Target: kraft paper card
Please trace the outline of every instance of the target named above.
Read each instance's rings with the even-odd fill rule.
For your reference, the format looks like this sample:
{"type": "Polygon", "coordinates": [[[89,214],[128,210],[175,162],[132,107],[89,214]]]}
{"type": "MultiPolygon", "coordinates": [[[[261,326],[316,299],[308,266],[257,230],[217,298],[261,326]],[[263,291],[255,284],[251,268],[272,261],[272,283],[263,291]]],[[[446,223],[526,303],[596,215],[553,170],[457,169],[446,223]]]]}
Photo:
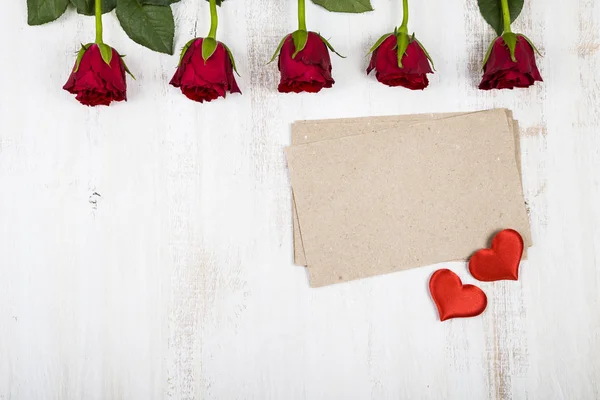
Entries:
{"type": "MultiPolygon", "coordinates": [[[[323,120],[301,121],[296,121],[293,125],[291,142],[292,146],[306,143],[374,132],[382,128],[390,128],[396,126],[402,126],[434,119],[441,119],[450,116],[465,114],[466,113],[447,113],[445,114],[420,114],[393,116],[369,117],[323,120]]],[[[306,262],[298,220],[296,209],[295,201],[292,193],[292,216],[294,259],[294,265],[306,266],[306,262]]]]}
{"type": "MultiPolygon", "coordinates": [[[[457,116],[470,114],[475,112],[464,112],[461,113],[419,114],[395,116],[367,117],[323,120],[297,121],[293,124],[291,141],[292,145],[296,145],[323,140],[374,132],[380,129],[405,126],[409,126],[413,124],[430,120],[437,120],[457,116]]],[[[292,217],[294,260],[294,265],[306,266],[306,262],[295,202],[292,191],[292,217]]],[[[509,123],[512,123],[512,131],[515,139],[517,167],[520,173],[520,136],[517,121],[513,120],[511,111],[505,109],[509,123]]],[[[526,258],[526,250],[523,257],[526,258]]]]}
{"type": "Polygon", "coordinates": [[[393,128],[377,128],[374,133],[351,135],[292,146],[286,149],[300,232],[306,258],[311,286],[315,287],[447,261],[465,259],[473,252],[488,245],[488,240],[497,230],[510,227],[521,232],[527,245],[532,243],[515,154],[515,141],[512,131],[512,123],[505,110],[492,110],[401,126],[395,123],[393,128]]]}

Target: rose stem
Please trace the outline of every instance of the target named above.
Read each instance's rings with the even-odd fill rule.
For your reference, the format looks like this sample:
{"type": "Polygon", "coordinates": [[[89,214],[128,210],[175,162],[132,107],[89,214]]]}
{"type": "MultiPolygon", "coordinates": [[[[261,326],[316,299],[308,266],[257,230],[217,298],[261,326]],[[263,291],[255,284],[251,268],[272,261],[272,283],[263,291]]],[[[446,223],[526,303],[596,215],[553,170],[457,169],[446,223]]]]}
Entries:
{"type": "Polygon", "coordinates": [[[511,31],[511,26],[510,28],[511,20],[510,11],[508,3],[508,0],[501,0],[503,19],[504,26],[504,30],[505,34],[506,32],[510,33],[511,31]]]}
{"type": "Polygon", "coordinates": [[[103,42],[103,36],[102,13],[102,0],[95,0],[95,11],[96,33],[96,38],[95,43],[98,44],[102,44],[103,42]]]}
{"type": "Polygon", "coordinates": [[[218,17],[216,5],[216,0],[210,0],[210,5],[211,25],[210,30],[208,36],[209,37],[213,39],[216,39],[216,35],[218,24],[218,17]]]}
{"type": "Polygon", "coordinates": [[[409,12],[408,4],[408,0],[403,0],[403,18],[402,23],[399,30],[403,31],[408,32],[408,27],[407,29],[408,24],[409,12]]]}
{"type": "Polygon", "coordinates": [[[305,8],[305,0],[298,0],[298,29],[304,31],[306,31],[306,27],[305,8]]]}

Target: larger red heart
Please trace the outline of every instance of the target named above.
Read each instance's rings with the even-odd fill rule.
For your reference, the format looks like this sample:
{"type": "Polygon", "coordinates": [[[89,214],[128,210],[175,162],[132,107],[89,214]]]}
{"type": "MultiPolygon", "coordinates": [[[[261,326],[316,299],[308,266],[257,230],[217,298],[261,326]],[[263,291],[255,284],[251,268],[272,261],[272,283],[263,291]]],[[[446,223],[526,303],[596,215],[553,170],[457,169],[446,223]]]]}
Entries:
{"type": "Polygon", "coordinates": [[[522,257],[524,246],[522,237],[516,230],[508,229],[500,232],[493,238],[491,248],[479,250],[473,255],[469,261],[469,269],[473,277],[481,281],[518,280],[518,275],[519,265],[522,257]]]}
{"type": "Polygon", "coordinates": [[[429,283],[430,292],[437,307],[441,322],[451,318],[466,317],[473,317],[481,314],[485,309],[487,305],[487,297],[481,289],[473,285],[463,285],[461,279],[453,272],[447,269],[442,269],[435,272],[432,276],[429,283]]]}

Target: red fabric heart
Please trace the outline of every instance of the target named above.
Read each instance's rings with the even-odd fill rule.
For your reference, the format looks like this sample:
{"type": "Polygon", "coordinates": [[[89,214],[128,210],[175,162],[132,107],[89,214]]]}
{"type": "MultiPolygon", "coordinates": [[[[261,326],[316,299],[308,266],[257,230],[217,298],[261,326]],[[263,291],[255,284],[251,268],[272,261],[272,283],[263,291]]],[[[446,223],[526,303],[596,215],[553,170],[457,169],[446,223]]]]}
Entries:
{"type": "Polygon", "coordinates": [[[481,314],[485,309],[487,305],[487,297],[481,289],[473,285],[463,285],[461,279],[453,272],[447,269],[442,269],[435,272],[432,276],[429,283],[430,292],[437,307],[441,322],[451,318],[466,317],[473,317],[481,314]]]}
{"type": "Polygon", "coordinates": [[[523,240],[520,234],[516,230],[508,229],[500,232],[493,238],[491,249],[483,249],[476,252],[471,258],[469,262],[469,269],[473,277],[481,281],[518,280],[518,271],[524,248],[523,240]]]}

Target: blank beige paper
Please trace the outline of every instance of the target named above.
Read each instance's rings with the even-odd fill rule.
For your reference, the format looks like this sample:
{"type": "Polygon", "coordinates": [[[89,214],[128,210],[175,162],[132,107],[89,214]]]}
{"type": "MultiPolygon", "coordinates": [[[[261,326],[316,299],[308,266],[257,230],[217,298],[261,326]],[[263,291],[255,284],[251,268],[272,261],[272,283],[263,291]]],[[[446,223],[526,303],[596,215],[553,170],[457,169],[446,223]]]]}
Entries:
{"type": "Polygon", "coordinates": [[[445,261],[466,259],[475,250],[487,246],[489,238],[497,230],[509,227],[521,231],[527,244],[531,243],[529,227],[515,155],[515,143],[505,110],[492,110],[405,126],[383,129],[377,128],[376,133],[362,134],[288,147],[286,151],[311,286],[321,286],[445,261]]]}
{"type": "MultiPolygon", "coordinates": [[[[408,115],[354,118],[321,120],[298,121],[293,124],[291,142],[294,145],[355,135],[375,132],[380,129],[386,129],[394,127],[408,126],[417,123],[469,114],[474,112],[463,112],[459,113],[419,114],[408,115]]],[[[292,190],[292,216],[293,238],[294,265],[306,266],[306,261],[293,193],[292,190]]],[[[518,124],[513,118],[511,110],[504,109],[507,115],[508,120],[512,127],[515,144],[517,166],[520,174],[520,136],[518,124]]],[[[524,254],[524,260],[527,252],[526,248],[524,254]]]]}
{"type": "MultiPolygon", "coordinates": [[[[293,124],[291,141],[292,146],[302,144],[324,140],[334,139],[342,137],[370,133],[374,133],[381,129],[387,129],[395,127],[409,126],[415,123],[423,122],[436,119],[441,119],[453,116],[463,115],[469,113],[441,113],[437,114],[419,114],[392,116],[368,117],[323,120],[297,121],[293,124]]],[[[307,265],[299,226],[295,202],[292,192],[292,218],[293,234],[294,264],[303,266],[307,265]]]]}

